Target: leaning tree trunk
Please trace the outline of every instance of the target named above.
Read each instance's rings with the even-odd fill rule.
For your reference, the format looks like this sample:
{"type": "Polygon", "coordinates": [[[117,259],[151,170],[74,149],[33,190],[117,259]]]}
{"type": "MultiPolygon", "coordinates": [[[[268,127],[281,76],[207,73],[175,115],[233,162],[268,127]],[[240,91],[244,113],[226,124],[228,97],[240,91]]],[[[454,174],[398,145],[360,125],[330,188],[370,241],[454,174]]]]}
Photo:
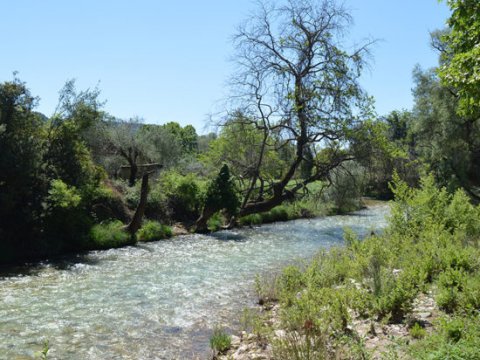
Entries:
{"type": "Polygon", "coordinates": [[[208,223],[207,225],[208,220],[212,217],[215,212],[213,209],[205,208],[204,209],[201,215],[197,220],[195,224],[195,232],[200,233],[207,233],[208,231],[208,223]]]}
{"type": "Polygon", "coordinates": [[[136,232],[140,229],[147,202],[148,192],[148,181],[150,173],[145,173],[142,178],[140,200],[134,215],[131,221],[127,226],[126,229],[134,239],[136,232]]]}

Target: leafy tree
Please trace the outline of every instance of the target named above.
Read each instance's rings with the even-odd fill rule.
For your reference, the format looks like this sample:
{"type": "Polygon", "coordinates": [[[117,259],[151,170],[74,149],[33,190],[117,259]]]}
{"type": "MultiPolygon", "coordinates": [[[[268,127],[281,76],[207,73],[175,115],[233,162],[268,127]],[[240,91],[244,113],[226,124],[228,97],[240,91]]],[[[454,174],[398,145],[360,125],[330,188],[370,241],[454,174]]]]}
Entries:
{"type": "Polygon", "coordinates": [[[129,185],[134,186],[138,177],[139,165],[147,163],[158,163],[165,168],[175,165],[181,157],[183,153],[181,140],[163,126],[157,125],[144,125],[139,118],[133,118],[129,120],[112,119],[105,125],[104,136],[105,142],[107,145],[103,152],[102,163],[109,169],[111,173],[116,173],[120,167],[126,162],[129,168],[129,185]]]}
{"type": "MultiPolygon", "coordinates": [[[[253,196],[253,191],[247,193],[240,212],[241,216],[269,210],[292,197],[309,183],[327,178],[333,169],[354,157],[352,153],[344,151],[361,121],[371,116],[370,99],[362,90],[357,81],[361,73],[369,43],[348,53],[343,47],[342,37],[351,21],[351,17],[344,8],[331,1],[293,0],[281,4],[261,2],[257,12],[240,27],[235,39],[237,49],[238,71],[232,80],[237,100],[236,107],[253,120],[257,129],[263,134],[274,135],[279,143],[293,146],[295,150],[280,178],[271,184],[268,197],[260,201],[253,196]],[[313,156],[314,162],[311,167],[311,175],[292,187],[288,185],[296,176],[302,162],[310,161],[309,151],[316,153],[323,149],[331,149],[330,155],[323,163],[319,157],[313,156]]],[[[253,179],[250,186],[255,187],[257,182],[253,179]]]]}
{"type": "Polygon", "coordinates": [[[0,243],[0,262],[12,260],[20,253],[30,253],[34,234],[39,228],[41,217],[43,196],[46,192],[47,182],[42,172],[42,157],[45,139],[42,119],[33,112],[38,100],[31,95],[25,84],[15,77],[14,80],[0,84],[0,243]]]}
{"type": "Polygon", "coordinates": [[[356,138],[352,145],[357,157],[357,162],[366,169],[366,193],[371,196],[390,199],[393,195],[389,187],[393,174],[396,171],[402,179],[412,186],[416,185],[418,181],[418,173],[419,167],[415,145],[415,138],[412,130],[414,119],[412,112],[404,110],[402,111],[393,111],[387,115],[383,116],[372,122],[367,122],[363,124],[363,132],[368,136],[360,136],[356,138]]]}
{"type": "Polygon", "coordinates": [[[162,125],[157,125],[149,124],[147,125],[142,125],[139,130],[138,137],[139,141],[143,144],[144,149],[143,153],[146,161],[159,163],[166,169],[175,166],[185,153],[181,141],[170,132],[162,125]]]}
{"type": "Polygon", "coordinates": [[[208,151],[213,140],[217,139],[217,134],[213,132],[203,135],[198,136],[198,150],[200,154],[208,151]]]}
{"type": "Polygon", "coordinates": [[[224,209],[229,217],[237,214],[240,203],[237,194],[235,184],[230,174],[228,165],[224,164],[216,178],[211,182],[207,189],[203,211],[201,217],[197,220],[196,227],[197,231],[202,232],[207,230],[207,220],[215,213],[224,209]]]}
{"type": "Polygon", "coordinates": [[[198,136],[195,129],[192,125],[187,125],[182,128],[181,125],[176,122],[169,122],[162,126],[165,130],[171,134],[181,145],[182,149],[185,154],[189,154],[194,153],[198,151],[198,136]]]}
{"type": "Polygon", "coordinates": [[[445,44],[443,54],[444,62],[439,70],[439,74],[444,84],[452,88],[458,93],[459,99],[459,110],[462,115],[471,115],[480,113],[480,2],[477,0],[446,0],[452,11],[451,17],[448,20],[449,32],[442,37],[445,44]]]}
{"type": "Polygon", "coordinates": [[[56,253],[81,249],[87,246],[90,227],[93,225],[92,209],[96,191],[105,176],[104,172],[93,160],[92,151],[96,150],[94,134],[102,123],[105,115],[101,110],[102,104],[98,99],[100,94],[99,89],[80,91],[76,90],[74,81],[68,81],[60,92],[59,103],[55,112],[47,124],[47,138],[43,160],[46,176],[48,180],[48,194],[45,198],[45,208],[43,216],[43,238],[42,250],[46,253],[56,253]]]}
{"type": "Polygon", "coordinates": [[[227,163],[232,172],[240,182],[241,190],[244,194],[244,198],[254,197],[262,197],[265,186],[281,176],[283,171],[286,171],[286,164],[280,157],[276,147],[276,142],[266,128],[259,128],[255,122],[247,116],[237,110],[230,116],[229,120],[222,125],[219,136],[211,143],[209,152],[202,156],[203,160],[209,168],[215,168],[218,163],[227,163]]]}
{"type": "Polygon", "coordinates": [[[480,199],[478,188],[480,184],[480,123],[471,116],[462,115],[457,112],[459,99],[446,87],[440,82],[434,70],[424,71],[417,67],[414,72],[415,87],[414,92],[415,101],[414,114],[416,120],[412,128],[416,141],[416,150],[421,158],[426,162],[433,173],[438,184],[447,187],[451,192],[460,186],[472,197],[480,199]]]}

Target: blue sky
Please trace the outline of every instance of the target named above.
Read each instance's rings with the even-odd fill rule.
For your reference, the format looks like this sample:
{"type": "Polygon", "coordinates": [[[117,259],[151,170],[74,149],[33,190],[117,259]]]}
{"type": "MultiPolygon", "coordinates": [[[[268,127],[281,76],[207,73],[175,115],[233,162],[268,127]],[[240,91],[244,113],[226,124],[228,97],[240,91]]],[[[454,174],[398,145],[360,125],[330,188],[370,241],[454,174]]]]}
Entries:
{"type": "MultiPolygon", "coordinates": [[[[231,38],[237,25],[255,8],[254,2],[249,0],[179,0],[175,1],[153,0],[41,0],[0,0],[1,17],[0,30],[2,37],[0,60],[0,81],[12,80],[12,71],[18,71],[20,79],[26,82],[32,93],[40,97],[39,111],[51,116],[57,102],[58,92],[67,79],[76,78],[78,89],[93,88],[99,83],[106,110],[115,116],[125,118],[140,116],[150,123],[164,123],[170,121],[194,125],[200,134],[208,130],[204,127],[208,116],[227,93],[226,81],[233,70],[231,38]]],[[[438,55],[429,47],[429,32],[443,27],[449,14],[447,6],[435,0],[348,0],[344,2],[351,11],[355,22],[350,35],[351,42],[370,37],[382,40],[373,47],[371,66],[362,79],[363,86],[376,100],[376,109],[379,114],[386,114],[392,110],[412,107],[412,69],[417,63],[426,68],[436,65],[438,55]]]]}

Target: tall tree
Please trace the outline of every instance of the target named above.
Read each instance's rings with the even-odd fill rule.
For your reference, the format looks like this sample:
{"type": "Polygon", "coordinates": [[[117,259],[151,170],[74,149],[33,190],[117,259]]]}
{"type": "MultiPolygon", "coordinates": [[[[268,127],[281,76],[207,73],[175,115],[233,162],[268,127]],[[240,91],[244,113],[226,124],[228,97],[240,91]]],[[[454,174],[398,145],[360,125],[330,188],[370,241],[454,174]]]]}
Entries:
{"type": "Polygon", "coordinates": [[[447,4],[451,7],[452,13],[447,23],[450,31],[443,36],[443,40],[446,45],[443,52],[445,60],[439,70],[439,74],[444,84],[454,89],[457,93],[459,97],[459,110],[462,115],[471,115],[476,114],[477,119],[480,113],[480,2],[477,0],[447,0],[447,4]]]}
{"type": "Polygon", "coordinates": [[[136,183],[140,165],[153,162],[161,164],[165,169],[173,165],[180,157],[182,153],[182,144],[174,135],[162,126],[156,125],[143,125],[140,118],[133,118],[128,120],[112,119],[106,124],[104,131],[104,138],[106,145],[102,162],[108,167],[116,167],[115,172],[123,164],[127,164],[129,168],[129,185],[132,186],[136,183]]]}
{"type": "Polygon", "coordinates": [[[446,186],[451,190],[461,187],[474,198],[480,201],[480,123],[471,116],[460,115],[457,111],[459,98],[440,82],[435,70],[422,71],[418,66],[414,72],[415,85],[414,92],[415,104],[413,113],[415,118],[413,129],[416,143],[415,148],[420,156],[434,174],[437,182],[442,186],[446,186]]]}
{"type": "Polygon", "coordinates": [[[24,83],[16,78],[14,80],[0,84],[0,262],[12,260],[20,253],[30,253],[34,236],[40,225],[43,197],[46,192],[47,182],[43,175],[42,162],[42,157],[44,149],[45,135],[43,127],[44,123],[33,111],[37,101],[31,94],[24,83]]]}
{"type": "MultiPolygon", "coordinates": [[[[348,53],[344,48],[342,38],[351,22],[351,17],[343,7],[330,0],[291,0],[280,3],[260,2],[257,12],[239,28],[235,40],[237,51],[238,71],[232,80],[235,93],[236,107],[253,120],[259,131],[274,134],[284,145],[292,145],[295,150],[282,176],[273,183],[263,199],[248,197],[255,192],[248,192],[240,211],[241,216],[268,210],[291,198],[308,183],[327,178],[332,169],[353,158],[353,154],[345,150],[359,122],[370,116],[370,100],[362,90],[358,82],[370,42],[348,53]],[[312,162],[310,174],[293,186],[288,185],[295,178],[301,162],[312,162]],[[323,149],[329,149],[328,156],[314,156],[323,149]]],[[[252,186],[256,186],[257,182],[251,181],[252,186]]]]}

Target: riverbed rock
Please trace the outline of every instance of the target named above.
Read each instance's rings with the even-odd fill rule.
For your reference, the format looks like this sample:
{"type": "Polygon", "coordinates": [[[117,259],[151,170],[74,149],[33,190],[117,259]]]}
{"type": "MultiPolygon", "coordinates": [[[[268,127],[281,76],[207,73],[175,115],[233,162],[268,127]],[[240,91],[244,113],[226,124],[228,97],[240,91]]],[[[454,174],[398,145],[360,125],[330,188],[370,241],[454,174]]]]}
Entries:
{"type": "Polygon", "coordinates": [[[231,338],[231,347],[236,348],[239,346],[240,346],[241,341],[240,337],[236,336],[237,335],[232,335],[231,338]]]}

